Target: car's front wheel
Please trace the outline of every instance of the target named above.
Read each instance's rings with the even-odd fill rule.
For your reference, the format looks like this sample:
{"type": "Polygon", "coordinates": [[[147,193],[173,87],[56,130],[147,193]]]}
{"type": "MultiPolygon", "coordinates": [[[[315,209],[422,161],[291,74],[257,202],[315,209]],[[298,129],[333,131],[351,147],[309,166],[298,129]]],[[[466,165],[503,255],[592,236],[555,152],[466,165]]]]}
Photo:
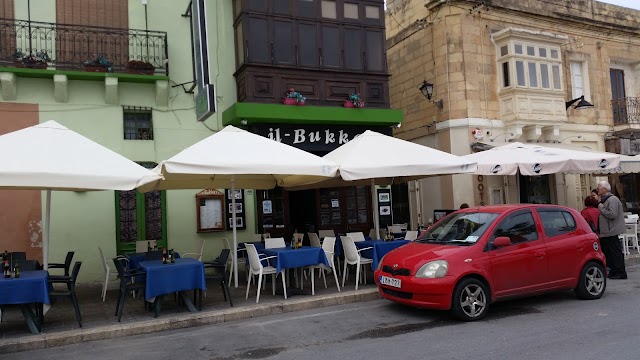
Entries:
{"type": "Polygon", "coordinates": [[[599,299],[604,294],[606,287],[606,278],[603,266],[595,262],[588,262],[581,271],[578,284],[574,290],[578,298],[589,300],[599,299]]]}
{"type": "Polygon", "coordinates": [[[454,290],[452,302],[452,313],[458,318],[465,321],[473,321],[482,319],[488,311],[489,305],[489,297],[486,285],[480,280],[473,278],[467,278],[458,283],[454,290]]]}

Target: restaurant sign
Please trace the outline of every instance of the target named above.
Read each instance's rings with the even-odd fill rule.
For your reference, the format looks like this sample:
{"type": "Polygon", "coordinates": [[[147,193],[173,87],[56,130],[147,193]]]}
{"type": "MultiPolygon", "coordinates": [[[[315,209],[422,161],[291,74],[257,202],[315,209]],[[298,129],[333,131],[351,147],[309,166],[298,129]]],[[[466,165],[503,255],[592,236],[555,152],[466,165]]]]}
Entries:
{"type": "Polygon", "coordinates": [[[345,126],[323,125],[271,124],[254,124],[247,127],[250,132],[266,137],[272,140],[284,143],[306,151],[319,152],[317,151],[327,152],[331,151],[353,139],[355,136],[360,134],[367,130],[370,130],[391,136],[392,134],[390,127],[380,126],[369,127],[363,126],[345,126]]]}

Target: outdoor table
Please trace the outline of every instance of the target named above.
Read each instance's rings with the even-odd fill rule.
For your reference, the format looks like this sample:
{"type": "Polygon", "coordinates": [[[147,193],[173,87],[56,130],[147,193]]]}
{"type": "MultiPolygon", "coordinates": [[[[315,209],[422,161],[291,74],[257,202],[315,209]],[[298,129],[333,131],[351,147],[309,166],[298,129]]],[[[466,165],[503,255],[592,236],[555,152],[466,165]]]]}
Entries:
{"type": "MultiPolygon", "coordinates": [[[[335,245],[334,254],[336,257],[341,257],[343,254],[343,248],[341,239],[339,234],[337,234],[336,237],[336,241],[335,245]]],[[[368,241],[372,240],[370,236],[365,236],[365,240],[368,241]]],[[[346,236],[346,234],[341,234],[344,236],[346,236]]],[[[359,242],[355,242],[356,244],[359,242]]]]}
{"type": "Polygon", "coordinates": [[[22,271],[19,278],[0,278],[0,305],[21,305],[21,309],[31,333],[38,334],[41,330],[41,326],[43,318],[43,304],[50,304],[48,288],[48,272],[43,270],[38,270],[34,271],[22,271]],[[29,304],[36,303],[36,313],[34,314],[29,304]]]}
{"type": "MultiPolygon", "coordinates": [[[[275,258],[268,261],[275,267],[277,273],[284,269],[291,269],[307,267],[323,264],[330,268],[330,265],[322,248],[304,246],[300,248],[294,249],[290,247],[280,248],[272,248],[261,250],[262,253],[268,256],[275,256],[275,258]]],[[[312,288],[314,285],[314,270],[312,267],[311,281],[312,279],[312,288]]]]}
{"type": "Polygon", "coordinates": [[[374,240],[368,240],[357,242],[355,242],[356,247],[360,249],[362,248],[371,247],[372,248],[361,251],[360,255],[364,257],[372,259],[372,268],[376,269],[380,260],[385,255],[389,252],[401,246],[411,242],[412,241],[401,239],[396,239],[392,241],[374,240]]]}
{"type": "Polygon", "coordinates": [[[184,303],[190,312],[196,312],[197,310],[190,298],[186,295],[186,291],[198,289],[201,290],[206,290],[203,262],[189,258],[181,258],[175,259],[175,263],[163,264],[161,260],[145,261],[140,262],[139,266],[146,271],[146,278],[145,301],[154,301],[154,309],[156,318],[159,313],[162,299],[164,295],[177,292],[184,303]]]}
{"type": "MultiPolygon", "coordinates": [[[[129,260],[129,268],[132,269],[136,269],[140,267],[139,264],[144,261],[146,261],[146,253],[144,252],[140,252],[138,253],[133,253],[125,255],[129,260]]],[[[180,257],[179,253],[174,251],[174,255],[176,259],[180,258],[180,257]]]]}

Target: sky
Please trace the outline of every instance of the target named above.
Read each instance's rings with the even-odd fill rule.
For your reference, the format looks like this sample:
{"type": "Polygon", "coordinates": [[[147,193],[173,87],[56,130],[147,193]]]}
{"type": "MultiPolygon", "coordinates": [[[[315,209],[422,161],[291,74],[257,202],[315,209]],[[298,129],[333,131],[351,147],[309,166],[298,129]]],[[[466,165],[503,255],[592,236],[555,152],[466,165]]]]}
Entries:
{"type": "Polygon", "coordinates": [[[602,2],[616,5],[635,9],[640,10],[640,0],[598,0],[598,1],[602,2]]]}

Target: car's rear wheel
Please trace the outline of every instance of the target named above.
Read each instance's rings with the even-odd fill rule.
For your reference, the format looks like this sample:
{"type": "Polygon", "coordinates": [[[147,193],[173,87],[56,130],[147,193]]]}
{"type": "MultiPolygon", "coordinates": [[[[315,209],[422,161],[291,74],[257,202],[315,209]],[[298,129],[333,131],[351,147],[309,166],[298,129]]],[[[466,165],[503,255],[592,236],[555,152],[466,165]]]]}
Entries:
{"type": "Polygon", "coordinates": [[[488,311],[489,305],[489,299],[487,287],[482,281],[474,278],[467,278],[459,282],[454,289],[452,305],[452,313],[458,318],[465,321],[473,321],[482,319],[488,311]]]}
{"type": "Polygon", "coordinates": [[[588,262],[581,271],[578,284],[574,290],[578,298],[582,299],[591,300],[600,298],[604,294],[606,287],[606,278],[603,266],[595,262],[588,262]]]}

